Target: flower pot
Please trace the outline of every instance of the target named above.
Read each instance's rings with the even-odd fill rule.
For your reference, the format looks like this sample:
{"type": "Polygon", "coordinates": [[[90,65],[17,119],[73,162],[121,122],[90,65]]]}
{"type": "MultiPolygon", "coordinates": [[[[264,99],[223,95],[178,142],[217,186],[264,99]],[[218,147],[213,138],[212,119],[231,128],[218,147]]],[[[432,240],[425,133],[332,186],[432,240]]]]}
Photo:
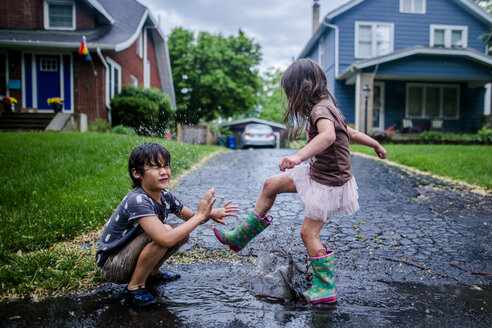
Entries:
{"type": "Polygon", "coordinates": [[[9,113],[14,111],[12,109],[12,104],[7,102],[2,102],[3,108],[3,112],[9,113]]]}
{"type": "Polygon", "coordinates": [[[53,103],[52,105],[51,103],[52,108],[53,108],[55,113],[61,112],[62,110],[62,104],[57,103],[53,103]]]}

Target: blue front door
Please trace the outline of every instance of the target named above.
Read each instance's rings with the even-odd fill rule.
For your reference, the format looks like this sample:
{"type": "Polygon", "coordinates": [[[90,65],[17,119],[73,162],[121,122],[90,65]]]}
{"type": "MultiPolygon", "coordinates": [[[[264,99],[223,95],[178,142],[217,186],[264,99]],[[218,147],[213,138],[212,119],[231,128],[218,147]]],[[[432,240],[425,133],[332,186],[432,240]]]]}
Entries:
{"type": "Polygon", "coordinates": [[[61,67],[60,56],[52,55],[36,55],[37,77],[37,109],[53,109],[47,103],[47,98],[58,97],[62,97],[61,92],[61,80],[60,76],[61,67]]]}

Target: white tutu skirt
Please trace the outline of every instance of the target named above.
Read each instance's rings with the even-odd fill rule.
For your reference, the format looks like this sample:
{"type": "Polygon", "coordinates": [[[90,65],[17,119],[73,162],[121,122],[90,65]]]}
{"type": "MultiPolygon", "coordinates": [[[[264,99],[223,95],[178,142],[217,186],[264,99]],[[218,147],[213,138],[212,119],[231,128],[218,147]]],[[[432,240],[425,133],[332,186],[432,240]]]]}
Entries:
{"type": "Polygon", "coordinates": [[[325,222],[332,216],[336,214],[349,215],[354,214],[359,208],[357,186],[354,176],[342,186],[329,186],[321,184],[312,180],[310,176],[310,164],[301,164],[288,171],[289,177],[292,179],[298,193],[305,206],[305,216],[315,220],[321,220],[325,222]]]}

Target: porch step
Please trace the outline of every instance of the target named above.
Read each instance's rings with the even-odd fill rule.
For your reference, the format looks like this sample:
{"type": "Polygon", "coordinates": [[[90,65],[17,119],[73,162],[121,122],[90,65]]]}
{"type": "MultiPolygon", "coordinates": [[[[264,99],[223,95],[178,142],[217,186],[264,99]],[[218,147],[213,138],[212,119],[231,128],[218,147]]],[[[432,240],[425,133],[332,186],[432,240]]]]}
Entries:
{"type": "Polygon", "coordinates": [[[51,113],[2,113],[0,116],[0,130],[5,131],[28,131],[35,130],[44,131],[48,125],[55,115],[51,113]]]}

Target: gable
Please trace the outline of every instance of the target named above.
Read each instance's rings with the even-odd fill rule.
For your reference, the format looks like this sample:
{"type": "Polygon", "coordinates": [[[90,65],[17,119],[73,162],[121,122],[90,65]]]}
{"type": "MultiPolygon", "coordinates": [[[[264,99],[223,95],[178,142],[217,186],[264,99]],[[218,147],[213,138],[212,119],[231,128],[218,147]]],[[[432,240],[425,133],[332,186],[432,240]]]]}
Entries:
{"type": "MultiPolygon", "coordinates": [[[[445,2],[450,3],[454,3],[460,7],[464,11],[475,17],[475,19],[480,20],[488,25],[492,25],[492,15],[489,14],[476,4],[468,0],[444,0],[445,2]]],[[[333,10],[326,15],[324,19],[327,23],[331,22],[335,18],[344,13],[351,10],[351,9],[364,2],[369,2],[375,0],[353,0],[347,2],[339,7],[333,10]]],[[[383,4],[382,1],[378,0],[377,4],[380,8],[389,4],[383,4]]],[[[398,3],[398,8],[400,5],[400,0],[395,0],[390,4],[398,3]]],[[[428,6],[431,2],[431,0],[426,0],[428,6]]],[[[439,2],[432,0],[432,4],[439,2]]]]}
{"type": "Polygon", "coordinates": [[[339,53],[338,60],[339,72],[343,71],[353,63],[367,57],[362,57],[356,48],[358,44],[356,32],[360,23],[390,26],[390,52],[397,51],[416,46],[423,46],[427,47],[431,45],[431,26],[452,26],[466,30],[466,47],[485,53],[486,46],[479,38],[483,33],[487,32],[492,20],[490,15],[474,4],[470,4],[469,0],[426,0],[425,14],[418,14],[400,13],[400,0],[354,0],[347,3],[327,14],[300,54],[300,58],[312,56],[321,37],[331,35],[335,26],[339,30],[338,45],[339,53]]]}

